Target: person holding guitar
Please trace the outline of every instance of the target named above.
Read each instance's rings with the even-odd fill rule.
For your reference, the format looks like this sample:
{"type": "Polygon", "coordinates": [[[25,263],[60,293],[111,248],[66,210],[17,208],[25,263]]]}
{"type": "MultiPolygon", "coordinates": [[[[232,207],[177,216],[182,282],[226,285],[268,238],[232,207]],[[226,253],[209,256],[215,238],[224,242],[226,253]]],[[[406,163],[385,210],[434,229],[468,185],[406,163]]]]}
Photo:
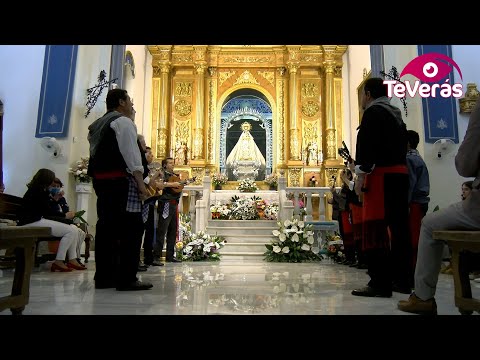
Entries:
{"type": "Polygon", "coordinates": [[[166,262],[182,262],[174,258],[175,247],[178,225],[178,205],[182,190],[186,182],[180,181],[180,177],[173,172],[174,168],[174,159],[169,157],[162,160],[162,169],[164,182],[163,187],[163,192],[158,198],[158,213],[157,240],[154,246],[153,254],[154,260],[153,265],[160,266],[160,261],[166,237],[166,262]]]}

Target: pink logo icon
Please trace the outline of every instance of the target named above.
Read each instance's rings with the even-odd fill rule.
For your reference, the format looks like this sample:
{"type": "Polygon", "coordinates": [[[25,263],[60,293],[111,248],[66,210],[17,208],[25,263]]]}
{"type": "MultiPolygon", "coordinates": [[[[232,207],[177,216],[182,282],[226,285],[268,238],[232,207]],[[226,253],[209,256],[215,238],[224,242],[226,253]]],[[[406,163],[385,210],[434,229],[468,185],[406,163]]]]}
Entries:
{"type": "Polygon", "coordinates": [[[449,74],[453,70],[451,64],[456,68],[462,80],[463,80],[461,71],[456,62],[447,56],[439,53],[429,53],[417,57],[407,64],[400,75],[401,77],[406,74],[410,74],[427,83],[438,82],[449,74]]]}

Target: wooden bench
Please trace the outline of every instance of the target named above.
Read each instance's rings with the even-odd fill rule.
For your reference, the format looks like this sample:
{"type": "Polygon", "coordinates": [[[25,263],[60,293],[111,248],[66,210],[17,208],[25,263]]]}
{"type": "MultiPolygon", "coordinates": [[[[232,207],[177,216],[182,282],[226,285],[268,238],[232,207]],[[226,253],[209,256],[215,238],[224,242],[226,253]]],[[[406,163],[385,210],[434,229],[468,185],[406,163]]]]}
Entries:
{"type": "MultiPolygon", "coordinates": [[[[0,218],[8,219],[13,220],[17,220],[17,215],[19,210],[20,210],[22,198],[12,195],[8,194],[0,193],[0,218]]],[[[59,242],[61,239],[61,237],[56,237],[51,235],[51,233],[47,236],[39,236],[36,240],[36,244],[34,256],[35,261],[35,265],[37,268],[40,264],[50,260],[55,260],[55,254],[44,254],[39,257],[39,243],[44,241],[53,242],[59,242]]],[[[91,236],[87,236],[85,239],[85,262],[88,262],[91,236]]],[[[84,227],[82,230],[86,230],[84,227]]]]}
{"type": "Polygon", "coordinates": [[[51,235],[51,229],[47,227],[33,227],[25,228],[13,226],[0,227],[0,249],[9,249],[13,248],[15,253],[15,270],[12,288],[10,296],[0,297],[0,311],[10,308],[12,315],[21,315],[25,307],[29,302],[30,277],[34,261],[34,251],[38,237],[51,235]]]}
{"type": "Polygon", "coordinates": [[[469,276],[469,270],[466,252],[480,253],[480,231],[433,231],[433,239],[440,240],[446,241],[451,249],[452,255],[451,263],[453,272],[455,292],[455,305],[459,310],[462,315],[470,315],[475,311],[480,312],[480,300],[472,298],[472,293],[469,276]]]}

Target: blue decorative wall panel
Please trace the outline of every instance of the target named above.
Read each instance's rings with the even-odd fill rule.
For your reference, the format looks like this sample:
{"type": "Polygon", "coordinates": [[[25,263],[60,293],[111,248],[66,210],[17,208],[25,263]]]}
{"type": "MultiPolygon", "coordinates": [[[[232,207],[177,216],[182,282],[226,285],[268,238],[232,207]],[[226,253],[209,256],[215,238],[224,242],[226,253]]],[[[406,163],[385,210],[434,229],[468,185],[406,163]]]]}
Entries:
{"type": "Polygon", "coordinates": [[[78,45],[46,45],[41,91],[40,96],[38,114],[36,132],[35,136],[39,138],[50,136],[58,138],[66,137],[68,132],[72,98],[75,75],[78,45]]]}
{"type": "MultiPolygon", "coordinates": [[[[458,132],[457,115],[456,103],[457,99],[452,96],[447,98],[437,96],[435,97],[422,98],[425,132],[425,142],[432,143],[440,139],[450,139],[456,143],[459,142],[458,132]]],[[[420,56],[427,53],[439,53],[452,58],[451,45],[418,45],[418,52],[420,56]]],[[[449,84],[454,85],[454,70],[448,74],[449,84]]],[[[442,82],[443,85],[447,77],[442,82]]]]}

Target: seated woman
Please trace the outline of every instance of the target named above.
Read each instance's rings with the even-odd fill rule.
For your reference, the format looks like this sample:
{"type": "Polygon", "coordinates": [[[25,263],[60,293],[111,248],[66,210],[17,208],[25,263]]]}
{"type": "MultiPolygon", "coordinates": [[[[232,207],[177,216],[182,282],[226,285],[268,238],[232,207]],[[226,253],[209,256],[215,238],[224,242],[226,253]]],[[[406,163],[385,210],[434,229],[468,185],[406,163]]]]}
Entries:
{"type": "Polygon", "coordinates": [[[78,255],[77,251],[80,240],[78,229],[75,225],[53,220],[47,219],[47,217],[54,218],[65,221],[65,219],[72,220],[74,216],[74,212],[68,212],[64,214],[56,213],[52,212],[50,201],[50,189],[52,188],[55,177],[54,172],[48,169],[39,169],[27,186],[29,190],[23,195],[22,205],[19,214],[18,226],[40,226],[51,227],[52,235],[61,238],[55,261],[52,264],[51,271],[69,272],[73,269],[80,270],[84,270],[87,268],[76,261],[78,255]],[[69,259],[65,265],[65,258],[69,259]]]}
{"type": "MultiPolygon", "coordinates": [[[[65,216],[69,211],[69,207],[64,196],[64,193],[62,189],[63,184],[59,178],[55,178],[51,187],[50,188],[50,206],[52,211],[52,215],[44,217],[51,220],[58,221],[68,224],[74,224],[73,220],[66,219],[65,216]]],[[[79,264],[83,265],[81,261],[81,247],[85,239],[88,235],[81,229],[77,226],[75,226],[78,232],[80,238],[77,245],[77,257],[76,259],[79,264]]]]}

